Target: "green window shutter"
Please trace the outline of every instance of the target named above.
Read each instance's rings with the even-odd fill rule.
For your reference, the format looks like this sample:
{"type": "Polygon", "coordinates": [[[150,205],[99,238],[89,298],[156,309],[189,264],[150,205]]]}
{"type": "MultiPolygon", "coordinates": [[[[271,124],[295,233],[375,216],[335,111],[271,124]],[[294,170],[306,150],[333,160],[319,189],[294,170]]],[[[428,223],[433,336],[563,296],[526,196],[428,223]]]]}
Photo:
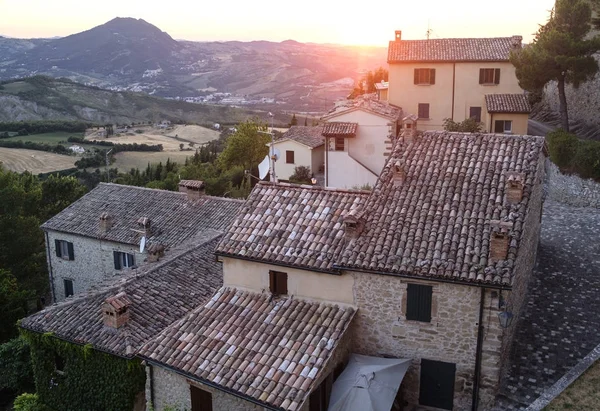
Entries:
{"type": "Polygon", "coordinates": [[[412,284],[407,284],[407,296],[406,319],[411,320],[425,322],[431,322],[431,316],[432,288],[431,286],[412,284]]]}
{"type": "Polygon", "coordinates": [[[69,260],[74,260],[74,249],[72,241],[67,243],[68,248],[69,260]]]}
{"type": "Polygon", "coordinates": [[[483,84],[484,82],[484,75],[485,71],[482,67],[480,70],[479,77],[479,84],[483,84]]]}
{"type": "Polygon", "coordinates": [[[500,69],[495,69],[494,83],[497,84],[501,83],[500,82],[500,69]]]}
{"type": "Polygon", "coordinates": [[[132,254],[127,254],[126,257],[127,255],[128,266],[131,267],[135,264],[134,261],[134,255],[132,254]]]}
{"type": "Polygon", "coordinates": [[[435,84],[436,73],[436,69],[430,69],[430,84],[433,85],[435,84]]]}
{"type": "Polygon", "coordinates": [[[62,257],[61,251],[60,242],[59,240],[55,240],[55,246],[56,256],[60,258],[61,257],[62,257]]]}
{"type": "Polygon", "coordinates": [[[116,251],[113,251],[114,264],[114,268],[117,270],[120,270],[121,268],[120,257],[120,253],[116,251]]]}

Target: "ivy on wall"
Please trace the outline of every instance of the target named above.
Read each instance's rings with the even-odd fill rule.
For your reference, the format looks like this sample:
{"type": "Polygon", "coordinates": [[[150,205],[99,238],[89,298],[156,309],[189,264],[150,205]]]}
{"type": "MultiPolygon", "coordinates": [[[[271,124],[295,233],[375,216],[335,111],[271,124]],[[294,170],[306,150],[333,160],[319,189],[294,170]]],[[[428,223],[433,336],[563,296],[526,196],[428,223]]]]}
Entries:
{"type": "Polygon", "coordinates": [[[40,402],[54,410],[133,410],[136,395],[144,391],[146,377],[144,368],[138,359],[128,360],[95,350],[89,344],[84,346],[73,344],[56,338],[50,333],[43,334],[22,330],[22,334],[30,343],[32,360],[36,389],[40,402]],[[57,364],[62,370],[57,370],[57,364]]]}

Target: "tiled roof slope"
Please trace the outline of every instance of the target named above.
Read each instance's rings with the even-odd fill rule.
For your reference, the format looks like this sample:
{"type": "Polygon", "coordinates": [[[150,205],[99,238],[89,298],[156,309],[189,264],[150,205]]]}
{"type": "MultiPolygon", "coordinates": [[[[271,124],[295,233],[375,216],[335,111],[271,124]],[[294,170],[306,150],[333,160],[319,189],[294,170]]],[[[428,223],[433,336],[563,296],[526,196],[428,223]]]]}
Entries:
{"type": "Polygon", "coordinates": [[[147,243],[160,242],[168,248],[180,244],[206,229],[212,229],[224,231],[233,219],[244,201],[208,196],[192,201],[183,193],[121,185],[101,183],[101,184],[74,203],[44,223],[42,228],[127,244],[137,245],[140,241],[140,234],[133,230],[138,229],[137,220],[145,216],[150,219],[152,234],[147,243]],[[102,213],[107,213],[113,220],[113,224],[106,234],[100,233],[99,220],[102,213]]]}
{"type": "Polygon", "coordinates": [[[540,178],[536,173],[544,147],[544,137],[436,132],[426,132],[418,140],[407,145],[398,142],[363,210],[366,220],[365,229],[357,240],[349,245],[336,265],[342,268],[381,272],[425,278],[449,280],[467,283],[483,283],[511,286],[512,270],[517,254],[530,194],[540,178]],[[493,264],[488,260],[491,219],[514,222],[514,231],[507,259],[493,264]],[[523,200],[515,205],[504,202],[506,173],[511,171],[525,174],[523,200]],[[404,184],[394,185],[393,169],[397,162],[402,166],[406,174],[404,184]]]}
{"type": "Polygon", "coordinates": [[[388,51],[388,63],[417,62],[442,62],[479,61],[508,61],[510,52],[516,43],[520,49],[522,37],[518,36],[513,37],[497,38],[458,38],[444,39],[412,40],[390,41],[388,51]]]}
{"type": "Polygon", "coordinates": [[[327,137],[355,137],[358,125],[357,123],[347,122],[327,122],[324,126],[323,135],[327,137]]]}
{"type": "Polygon", "coordinates": [[[256,185],[240,212],[216,249],[217,254],[321,271],[332,271],[333,258],[346,246],[342,217],[365,202],[369,192],[353,190],[345,190],[280,183],[276,185],[262,182],[256,185]]]}
{"type": "Polygon", "coordinates": [[[353,308],[288,298],[271,300],[270,295],[223,288],[205,305],[166,329],[140,350],[140,357],[175,368],[196,379],[212,383],[259,401],[265,405],[291,411],[299,409],[309,396],[338,343],[347,329],[354,315],[353,308]]]}
{"type": "Polygon", "coordinates": [[[131,272],[130,276],[100,290],[71,298],[47,308],[22,320],[21,327],[41,333],[52,332],[58,337],[75,343],[92,344],[94,348],[125,357],[132,357],[144,343],[155,336],[167,326],[180,319],[193,309],[203,304],[223,285],[222,265],[215,261],[213,251],[219,239],[213,232],[212,239],[176,255],[163,262],[148,264],[148,271],[141,273],[131,272]],[[129,309],[130,316],[127,324],[117,329],[111,328],[103,325],[101,306],[106,299],[114,296],[123,290],[131,302],[129,309]]]}
{"type": "Polygon", "coordinates": [[[493,94],[489,95],[485,95],[486,106],[489,113],[516,113],[527,114],[531,112],[531,107],[528,99],[525,94],[493,94]]]}
{"type": "Polygon", "coordinates": [[[327,120],[347,112],[361,109],[384,117],[394,121],[400,120],[402,118],[403,112],[401,108],[391,105],[387,102],[378,100],[375,94],[359,95],[356,99],[345,100],[336,104],[333,109],[328,112],[322,119],[327,120]]]}
{"type": "Polygon", "coordinates": [[[320,146],[324,144],[324,138],[322,134],[323,130],[323,126],[308,127],[310,126],[292,126],[289,130],[284,133],[276,142],[287,140],[292,140],[298,142],[311,148],[315,148],[320,146]]]}

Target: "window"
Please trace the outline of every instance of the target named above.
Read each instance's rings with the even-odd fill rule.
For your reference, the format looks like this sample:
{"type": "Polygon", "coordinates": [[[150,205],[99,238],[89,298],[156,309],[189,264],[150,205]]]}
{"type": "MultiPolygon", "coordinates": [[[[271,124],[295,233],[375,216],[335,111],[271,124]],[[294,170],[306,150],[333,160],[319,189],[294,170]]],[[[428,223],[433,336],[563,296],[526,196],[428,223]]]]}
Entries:
{"type": "Polygon", "coordinates": [[[319,386],[314,389],[309,398],[309,411],[327,411],[331,394],[334,378],[331,372],[322,382],[319,386]]]}
{"type": "Polygon", "coordinates": [[[273,271],[269,271],[270,285],[270,290],[272,294],[277,295],[288,295],[287,282],[287,273],[283,272],[273,271]]]}
{"type": "Polygon", "coordinates": [[[74,293],[73,281],[69,279],[65,279],[63,280],[64,286],[64,290],[65,298],[66,298],[75,294],[74,293]]]}
{"type": "Polygon", "coordinates": [[[418,106],[418,115],[419,119],[429,119],[429,103],[419,103],[418,106]]]}
{"type": "Polygon", "coordinates": [[[450,363],[421,359],[421,366],[419,390],[419,404],[442,409],[453,410],[453,406],[455,382],[456,366],[454,363],[450,363]]]}
{"type": "Polygon", "coordinates": [[[294,151],[288,150],[286,150],[286,163],[289,164],[293,164],[295,163],[294,158],[294,151]]]}
{"type": "Polygon", "coordinates": [[[114,266],[116,270],[120,270],[123,268],[132,267],[134,264],[134,255],[128,253],[115,251],[113,252],[114,262],[114,266]]]}
{"type": "Polygon", "coordinates": [[[421,68],[423,69],[414,69],[414,84],[419,85],[435,85],[435,75],[436,69],[421,68]]]}
{"type": "Polygon", "coordinates": [[[56,352],[54,356],[55,367],[55,371],[59,374],[64,374],[65,366],[65,362],[66,364],[65,358],[60,355],[56,352]]]}
{"type": "Polygon", "coordinates": [[[470,107],[469,117],[472,118],[474,118],[476,122],[481,122],[481,118],[482,108],[480,107],[470,107]]]}
{"type": "Polygon", "coordinates": [[[195,386],[190,385],[191,407],[192,411],[213,411],[212,402],[212,395],[208,392],[201,389],[195,386]]]}
{"type": "Polygon", "coordinates": [[[57,257],[67,260],[74,260],[74,252],[73,243],[62,240],[55,240],[55,245],[56,253],[57,257]]]}
{"type": "Polygon", "coordinates": [[[495,126],[494,130],[496,133],[500,133],[511,134],[512,132],[512,121],[510,120],[496,120],[495,122],[495,126]]]}
{"type": "Polygon", "coordinates": [[[431,320],[432,286],[412,284],[407,284],[407,296],[406,319],[423,322],[430,322],[431,320]]]}
{"type": "Polygon", "coordinates": [[[345,149],[345,139],[342,137],[336,137],[335,140],[335,151],[344,151],[345,149]]]}
{"type": "Polygon", "coordinates": [[[488,84],[486,85],[499,84],[500,82],[500,69],[486,68],[481,68],[480,71],[479,80],[479,84],[488,84]]]}

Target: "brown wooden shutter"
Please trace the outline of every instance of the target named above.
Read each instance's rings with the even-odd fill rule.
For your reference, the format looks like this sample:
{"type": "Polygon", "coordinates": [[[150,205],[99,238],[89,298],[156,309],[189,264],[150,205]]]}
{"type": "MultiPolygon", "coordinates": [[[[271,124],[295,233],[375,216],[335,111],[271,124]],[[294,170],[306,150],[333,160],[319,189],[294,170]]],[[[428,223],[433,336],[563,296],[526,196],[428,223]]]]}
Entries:
{"type": "Polygon", "coordinates": [[[430,84],[433,85],[435,84],[436,70],[437,69],[430,69],[430,84]]]}
{"type": "Polygon", "coordinates": [[[415,85],[418,84],[418,76],[419,78],[418,71],[420,69],[414,69],[414,83],[415,85]]]}
{"type": "Polygon", "coordinates": [[[270,271],[269,274],[269,278],[270,284],[269,288],[271,293],[276,294],[276,272],[272,271],[270,271]]]}
{"type": "Polygon", "coordinates": [[[277,272],[277,278],[276,282],[277,294],[280,295],[286,295],[288,294],[287,281],[287,273],[281,272],[277,272]]]}
{"type": "Polygon", "coordinates": [[[484,82],[485,69],[481,68],[480,70],[479,77],[479,84],[483,84],[484,82]]]}
{"type": "Polygon", "coordinates": [[[213,411],[212,402],[212,395],[208,392],[194,386],[190,385],[191,407],[191,411],[213,411]]]}
{"type": "Polygon", "coordinates": [[[500,82],[500,69],[495,69],[495,75],[494,82],[495,84],[499,84],[500,82]]]}

